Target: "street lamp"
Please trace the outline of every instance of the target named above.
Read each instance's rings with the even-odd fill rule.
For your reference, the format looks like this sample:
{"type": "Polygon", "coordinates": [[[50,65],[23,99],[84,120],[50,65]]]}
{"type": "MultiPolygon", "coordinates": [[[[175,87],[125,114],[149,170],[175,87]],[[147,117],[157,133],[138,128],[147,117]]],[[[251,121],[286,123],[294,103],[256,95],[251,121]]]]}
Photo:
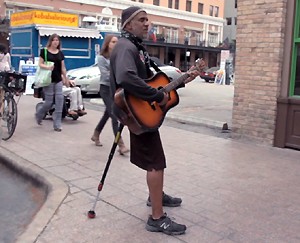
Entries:
{"type": "Polygon", "coordinates": [[[187,71],[188,70],[187,65],[187,60],[189,56],[190,58],[190,51],[186,50],[185,55],[185,71],[187,71]]]}

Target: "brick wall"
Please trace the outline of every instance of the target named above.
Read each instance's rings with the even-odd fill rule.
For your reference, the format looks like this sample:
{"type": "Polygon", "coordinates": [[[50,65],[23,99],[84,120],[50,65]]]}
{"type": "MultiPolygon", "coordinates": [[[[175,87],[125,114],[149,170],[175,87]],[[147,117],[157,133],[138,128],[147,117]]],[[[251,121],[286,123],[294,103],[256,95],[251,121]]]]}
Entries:
{"type": "Polygon", "coordinates": [[[233,121],[232,132],[234,137],[270,145],[273,145],[276,117],[276,100],[279,94],[280,88],[284,39],[286,11],[286,2],[289,0],[238,0],[238,14],[236,64],[235,81],[235,88],[233,110],[233,121]]]}

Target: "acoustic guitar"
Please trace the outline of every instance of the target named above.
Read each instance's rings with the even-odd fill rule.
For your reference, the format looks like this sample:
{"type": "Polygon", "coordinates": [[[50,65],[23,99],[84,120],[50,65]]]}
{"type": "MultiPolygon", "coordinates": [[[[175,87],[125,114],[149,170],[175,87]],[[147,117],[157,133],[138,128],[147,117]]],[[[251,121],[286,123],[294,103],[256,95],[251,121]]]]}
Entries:
{"type": "MultiPolygon", "coordinates": [[[[168,110],[175,106],[179,103],[179,97],[177,92],[175,89],[181,84],[189,77],[188,73],[184,74],[176,80],[170,81],[166,74],[162,72],[157,72],[152,78],[146,80],[147,84],[154,88],[159,89],[163,89],[163,91],[169,94],[169,99],[165,105],[161,106],[156,102],[151,103],[147,101],[138,98],[126,92],[123,88],[119,88],[116,92],[114,98],[114,113],[122,124],[128,126],[128,129],[133,133],[138,135],[145,132],[149,132],[157,130],[161,125],[163,121],[168,110]]],[[[195,66],[192,70],[199,70],[203,69],[204,65],[204,61],[202,59],[198,59],[195,64],[195,66]]]]}

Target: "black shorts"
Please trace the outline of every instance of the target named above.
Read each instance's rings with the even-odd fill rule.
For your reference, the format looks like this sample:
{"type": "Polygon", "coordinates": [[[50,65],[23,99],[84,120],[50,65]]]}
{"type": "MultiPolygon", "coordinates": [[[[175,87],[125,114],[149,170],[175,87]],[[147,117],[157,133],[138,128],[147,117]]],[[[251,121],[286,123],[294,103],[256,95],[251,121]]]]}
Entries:
{"type": "Polygon", "coordinates": [[[140,135],[136,135],[130,132],[130,158],[131,162],[140,168],[148,171],[155,170],[163,170],[166,166],[166,161],[161,141],[159,132],[158,131],[154,132],[150,132],[144,133],[140,135]]]}

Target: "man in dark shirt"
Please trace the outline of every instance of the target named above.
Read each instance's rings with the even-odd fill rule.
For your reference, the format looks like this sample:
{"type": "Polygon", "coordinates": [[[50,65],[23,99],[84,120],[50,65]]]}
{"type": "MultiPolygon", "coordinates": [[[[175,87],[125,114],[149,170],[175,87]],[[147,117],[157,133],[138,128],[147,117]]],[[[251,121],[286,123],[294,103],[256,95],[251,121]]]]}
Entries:
{"type": "MultiPolygon", "coordinates": [[[[166,104],[168,100],[168,94],[161,91],[148,85],[144,80],[151,76],[149,55],[142,45],[142,39],[147,36],[149,24],[147,14],[144,10],[137,7],[130,7],[122,11],[122,31],[121,36],[112,53],[110,61],[111,69],[110,79],[112,95],[120,87],[130,94],[140,99],[151,102],[156,102],[160,105],[166,104]]],[[[162,232],[171,235],[183,234],[186,230],[186,226],[172,221],[163,210],[163,206],[176,207],[181,205],[182,199],[171,197],[163,192],[163,185],[164,171],[166,164],[164,152],[160,138],[159,130],[152,132],[146,132],[139,135],[130,132],[130,142],[131,150],[130,159],[133,164],[147,171],[147,183],[149,191],[149,197],[147,201],[147,205],[152,207],[152,215],[147,219],[146,230],[154,232],[162,232]]],[[[197,71],[190,71],[190,76],[187,81],[193,80],[200,73],[197,71]]]]}

